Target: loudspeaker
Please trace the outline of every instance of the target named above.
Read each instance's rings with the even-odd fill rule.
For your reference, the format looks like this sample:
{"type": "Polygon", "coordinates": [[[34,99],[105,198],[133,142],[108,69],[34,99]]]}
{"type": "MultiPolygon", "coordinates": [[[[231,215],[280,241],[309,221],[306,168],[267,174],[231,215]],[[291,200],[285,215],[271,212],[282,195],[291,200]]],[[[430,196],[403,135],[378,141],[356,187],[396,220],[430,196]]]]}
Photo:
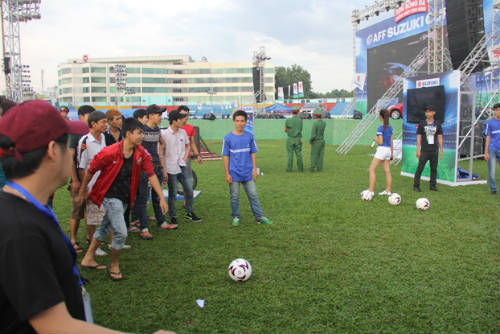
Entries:
{"type": "MultiPolygon", "coordinates": [[[[448,33],[448,44],[451,58],[454,69],[458,69],[460,65],[484,35],[483,0],[446,0],[447,29],[448,33]]],[[[474,72],[482,70],[485,66],[486,57],[484,61],[479,63],[474,72]]]]}
{"type": "Polygon", "coordinates": [[[4,57],[4,73],[7,74],[11,73],[10,64],[10,57],[4,57]]]}
{"type": "Polygon", "coordinates": [[[261,97],[260,77],[262,68],[258,67],[253,67],[253,82],[254,94],[256,97],[256,103],[260,103],[264,101],[266,97],[262,96],[261,97]]]}

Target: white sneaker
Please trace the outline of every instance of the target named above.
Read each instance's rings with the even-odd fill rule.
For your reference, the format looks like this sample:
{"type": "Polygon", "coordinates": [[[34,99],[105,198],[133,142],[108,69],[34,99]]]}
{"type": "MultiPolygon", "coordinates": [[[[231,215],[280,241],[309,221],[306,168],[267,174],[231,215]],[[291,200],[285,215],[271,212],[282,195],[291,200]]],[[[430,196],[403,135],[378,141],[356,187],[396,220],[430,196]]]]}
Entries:
{"type": "Polygon", "coordinates": [[[107,253],[101,249],[100,245],[96,250],[95,253],[96,256],[103,256],[107,255],[107,253]]]}
{"type": "MultiPolygon", "coordinates": [[[[131,245],[124,244],[122,248],[123,249],[131,249],[131,245]]],[[[108,249],[111,249],[112,248],[110,244],[108,244],[108,249]]]]}
{"type": "Polygon", "coordinates": [[[393,193],[390,192],[387,192],[386,190],[383,191],[378,193],[378,195],[385,195],[389,196],[393,193]]]}

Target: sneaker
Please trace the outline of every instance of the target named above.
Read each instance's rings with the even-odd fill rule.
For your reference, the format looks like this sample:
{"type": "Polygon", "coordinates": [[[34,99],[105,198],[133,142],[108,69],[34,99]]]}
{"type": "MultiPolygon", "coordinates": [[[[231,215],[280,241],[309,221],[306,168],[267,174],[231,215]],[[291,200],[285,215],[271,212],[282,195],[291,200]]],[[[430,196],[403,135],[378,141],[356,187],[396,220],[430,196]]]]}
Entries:
{"type": "Polygon", "coordinates": [[[234,217],[232,222],[232,226],[239,226],[240,224],[240,218],[236,217],[234,217]]]}
{"type": "Polygon", "coordinates": [[[265,224],[269,225],[272,224],[272,221],[265,217],[261,217],[258,222],[257,220],[258,225],[259,224],[265,224]]]}
{"type": "Polygon", "coordinates": [[[202,220],[202,218],[196,216],[194,212],[190,213],[192,214],[187,213],[185,216],[185,220],[189,220],[195,222],[201,222],[202,220]]]}
{"type": "Polygon", "coordinates": [[[100,246],[96,249],[95,254],[97,256],[106,256],[107,254],[106,252],[102,250],[100,246]]]}
{"type": "Polygon", "coordinates": [[[132,233],[136,233],[140,231],[140,229],[138,227],[134,226],[131,225],[128,229],[128,232],[132,233]]]}
{"type": "Polygon", "coordinates": [[[438,191],[437,187],[435,186],[431,186],[430,189],[432,191],[438,191]]]}
{"type": "Polygon", "coordinates": [[[178,228],[177,222],[176,218],[172,218],[171,220],[171,224],[166,223],[168,222],[163,222],[163,223],[159,225],[159,229],[162,230],[173,230],[178,228]]]}
{"type": "Polygon", "coordinates": [[[497,193],[497,191],[496,190],[492,190],[491,193],[492,195],[496,195],[497,193]]]}
{"type": "Polygon", "coordinates": [[[378,195],[386,195],[390,196],[392,193],[385,190],[383,191],[378,193],[378,195]]]}
{"type": "Polygon", "coordinates": [[[148,228],[144,228],[144,230],[143,228],[140,234],[140,238],[144,240],[151,240],[153,237],[151,233],[149,232],[148,228]]]}
{"type": "Polygon", "coordinates": [[[413,189],[415,192],[421,192],[420,187],[418,186],[414,186],[413,189]]]}

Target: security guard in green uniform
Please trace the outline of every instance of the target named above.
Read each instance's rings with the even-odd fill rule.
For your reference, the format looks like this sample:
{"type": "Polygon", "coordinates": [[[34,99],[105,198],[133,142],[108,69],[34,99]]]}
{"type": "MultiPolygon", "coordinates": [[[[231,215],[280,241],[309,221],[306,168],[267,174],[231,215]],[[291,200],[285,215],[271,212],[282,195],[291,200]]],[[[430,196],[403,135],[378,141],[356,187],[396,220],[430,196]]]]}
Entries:
{"type": "Polygon", "coordinates": [[[323,166],[324,149],[325,145],[324,134],[326,126],[326,122],[321,119],[322,115],[322,110],[315,110],[314,115],[315,119],[312,126],[310,143],[311,147],[311,164],[310,171],[313,172],[322,170],[323,166]]]}
{"type": "Polygon", "coordinates": [[[302,140],[301,142],[302,134],[303,120],[298,117],[299,107],[292,107],[293,117],[286,120],[285,127],[285,132],[287,133],[288,137],[286,146],[288,154],[288,162],[286,171],[291,172],[293,168],[293,160],[294,152],[297,156],[297,167],[299,172],[303,172],[302,147],[302,140]]]}

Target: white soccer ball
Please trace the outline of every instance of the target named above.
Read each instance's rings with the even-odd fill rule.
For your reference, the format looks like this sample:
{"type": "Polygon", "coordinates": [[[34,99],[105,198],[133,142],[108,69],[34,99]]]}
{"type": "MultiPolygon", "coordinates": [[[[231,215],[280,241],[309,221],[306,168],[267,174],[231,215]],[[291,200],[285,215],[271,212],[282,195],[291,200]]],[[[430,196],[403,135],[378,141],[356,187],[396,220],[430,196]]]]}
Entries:
{"type": "Polygon", "coordinates": [[[423,211],[428,210],[430,206],[430,201],[426,198],[419,198],[418,200],[417,198],[416,205],[417,209],[423,211]]]}
{"type": "Polygon", "coordinates": [[[252,273],[252,268],[249,262],[246,260],[242,258],[237,258],[231,262],[228,268],[228,273],[231,279],[238,282],[242,282],[247,281],[250,277],[252,273]]]}
{"type": "Polygon", "coordinates": [[[373,194],[369,190],[365,190],[361,192],[361,199],[364,201],[371,201],[373,198],[373,194]]]}
{"type": "Polygon", "coordinates": [[[401,202],[401,196],[395,192],[388,197],[388,202],[392,205],[398,206],[401,202]]]}

